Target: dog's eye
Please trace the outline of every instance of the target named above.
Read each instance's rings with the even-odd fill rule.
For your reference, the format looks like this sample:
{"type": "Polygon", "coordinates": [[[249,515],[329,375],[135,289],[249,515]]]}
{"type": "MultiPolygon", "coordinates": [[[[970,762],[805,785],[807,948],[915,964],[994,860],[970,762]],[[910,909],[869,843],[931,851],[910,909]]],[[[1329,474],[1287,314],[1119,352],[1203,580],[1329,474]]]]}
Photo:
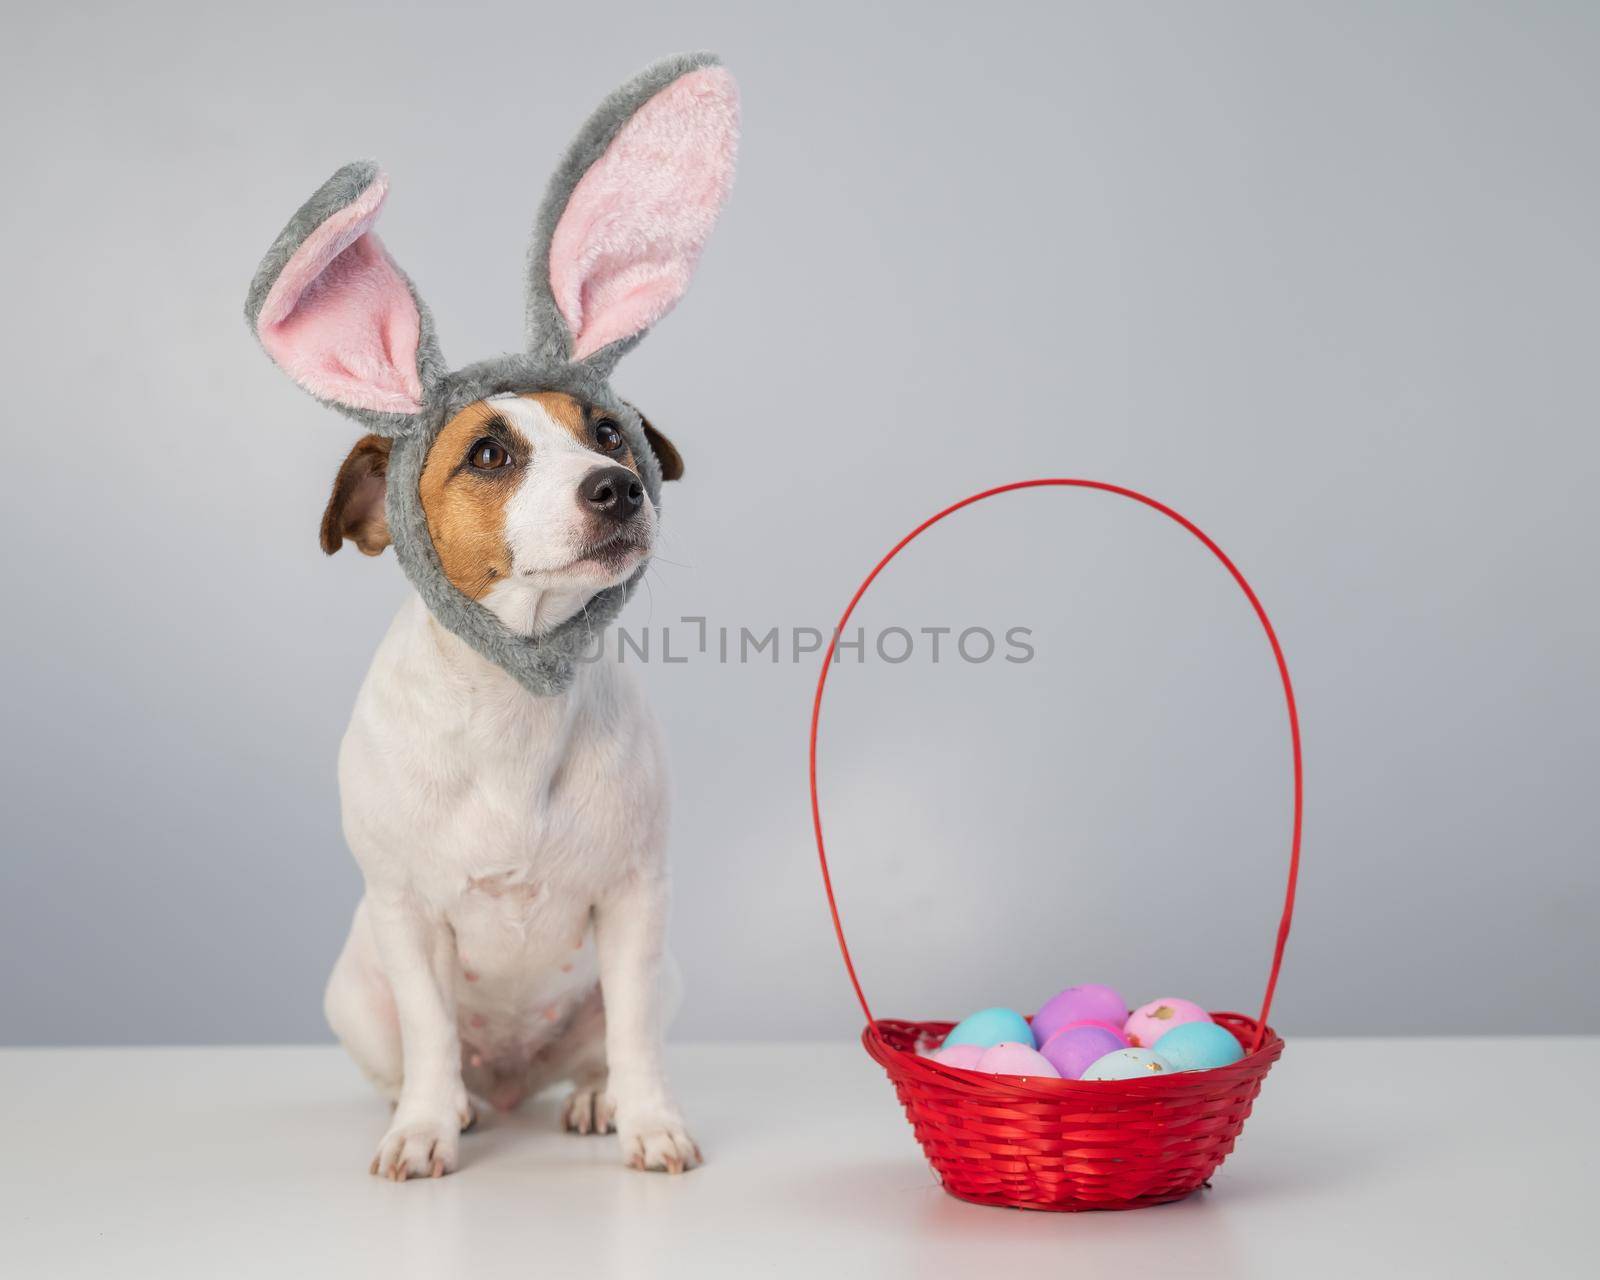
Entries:
{"type": "Polygon", "coordinates": [[[468,455],[470,463],[475,469],[491,471],[505,466],[511,461],[507,450],[497,442],[489,438],[483,438],[474,443],[468,455]]]}
{"type": "Polygon", "coordinates": [[[618,425],[610,419],[603,419],[596,425],[596,439],[598,447],[604,452],[613,453],[622,447],[624,441],[618,425]]]}

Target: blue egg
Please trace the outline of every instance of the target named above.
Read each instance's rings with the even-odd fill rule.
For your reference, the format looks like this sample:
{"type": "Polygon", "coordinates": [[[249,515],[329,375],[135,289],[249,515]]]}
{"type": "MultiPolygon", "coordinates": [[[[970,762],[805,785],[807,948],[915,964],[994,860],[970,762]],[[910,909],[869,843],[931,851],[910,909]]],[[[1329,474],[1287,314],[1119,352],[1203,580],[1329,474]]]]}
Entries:
{"type": "Polygon", "coordinates": [[[943,1047],[962,1044],[971,1044],[987,1048],[1002,1042],[1013,1042],[1033,1047],[1034,1041],[1029,1025],[1023,1016],[1009,1008],[993,1007],[973,1013],[957,1024],[943,1041],[943,1047]]]}
{"type": "Polygon", "coordinates": [[[1206,1070],[1230,1065],[1244,1058],[1244,1052],[1238,1040],[1223,1026],[1209,1022],[1190,1022],[1176,1026],[1156,1040],[1154,1048],[1175,1070],[1184,1071],[1206,1070]]]}
{"type": "Polygon", "coordinates": [[[1138,1079],[1171,1073],[1173,1069],[1165,1058],[1148,1049],[1132,1047],[1114,1050],[1092,1063],[1081,1078],[1086,1081],[1109,1081],[1138,1079]]]}

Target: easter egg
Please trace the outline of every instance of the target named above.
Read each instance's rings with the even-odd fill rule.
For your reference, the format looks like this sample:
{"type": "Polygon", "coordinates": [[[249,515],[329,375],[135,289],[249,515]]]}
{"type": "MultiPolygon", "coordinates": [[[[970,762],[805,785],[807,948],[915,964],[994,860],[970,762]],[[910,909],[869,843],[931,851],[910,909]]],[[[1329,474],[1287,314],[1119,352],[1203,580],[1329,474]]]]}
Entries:
{"type": "Polygon", "coordinates": [[[1230,1065],[1244,1058],[1243,1047],[1230,1031],[1215,1022],[1196,1022],[1182,1023],[1160,1037],[1155,1044],[1155,1051],[1179,1071],[1205,1070],[1230,1065]]]}
{"type": "Polygon", "coordinates": [[[1209,1014],[1197,1004],[1180,998],[1165,998],[1144,1004],[1131,1012],[1122,1028],[1132,1047],[1150,1047],[1175,1026],[1191,1022],[1211,1022],[1209,1014]]]}
{"type": "Polygon", "coordinates": [[[1151,1076],[1171,1073],[1173,1069],[1166,1060],[1151,1050],[1139,1048],[1121,1048],[1107,1054],[1089,1066],[1081,1078],[1087,1081],[1106,1081],[1140,1079],[1151,1076]]]}
{"type": "Polygon", "coordinates": [[[1002,1075],[1059,1078],[1060,1074],[1054,1066],[1029,1044],[1013,1042],[1001,1042],[984,1051],[975,1069],[982,1072],[1002,1075]]]}
{"type": "Polygon", "coordinates": [[[986,1048],[1002,1042],[1033,1044],[1032,1032],[1022,1015],[1006,1007],[991,1007],[971,1014],[955,1026],[945,1038],[943,1045],[975,1044],[986,1048]]]}
{"type": "Polygon", "coordinates": [[[1084,1020],[1070,1023],[1058,1030],[1057,1034],[1065,1030],[1082,1027],[1092,1027],[1101,1028],[1111,1032],[1117,1037],[1123,1047],[1128,1047],[1128,1040],[1122,1029],[1122,1024],[1096,1020],[1084,1020]]]}
{"type": "Polygon", "coordinates": [[[1051,998],[1039,1010],[1032,1021],[1035,1041],[1041,1045],[1069,1024],[1084,1021],[1100,1021],[1121,1028],[1128,1015],[1128,1008],[1121,995],[1108,985],[1086,984],[1067,988],[1051,998]]]}
{"type": "Polygon", "coordinates": [[[1080,1079],[1091,1065],[1119,1049],[1127,1047],[1127,1042],[1120,1032],[1099,1023],[1084,1022],[1064,1028],[1049,1039],[1039,1052],[1053,1065],[1064,1079],[1080,1079]]]}
{"type": "Polygon", "coordinates": [[[929,1056],[932,1060],[948,1066],[971,1070],[977,1069],[979,1061],[987,1050],[985,1046],[973,1044],[962,1044],[954,1045],[946,1044],[929,1056]]]}

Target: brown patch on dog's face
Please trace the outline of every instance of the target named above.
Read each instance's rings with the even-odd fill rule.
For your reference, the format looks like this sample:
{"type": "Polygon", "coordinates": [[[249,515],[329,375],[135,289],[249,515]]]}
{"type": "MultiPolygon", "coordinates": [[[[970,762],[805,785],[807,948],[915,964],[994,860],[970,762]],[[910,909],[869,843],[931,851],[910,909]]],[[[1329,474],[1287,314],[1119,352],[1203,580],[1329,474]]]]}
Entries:
{"type": "Polygon", "coordinates": [[[419,493],[433,543],[448,581],[469,598],[478,599],[511,572],[512,555],[505,536],[505,508],[532,460],[529,441],[488,403],[480,401],[466,407],[446,424],[428,452],[419,485],[419,493]]]}
{"type": "Polygon", "coordinates": [[[336,477],[321,523],[320,546],[330,556],[339,550],[345,538],[351,539],[365,555],[378,556],[390,543],[385,507],[387,469],[392,442],[389,438],[369,434],[358,441],[343,463],[336,477]]]}

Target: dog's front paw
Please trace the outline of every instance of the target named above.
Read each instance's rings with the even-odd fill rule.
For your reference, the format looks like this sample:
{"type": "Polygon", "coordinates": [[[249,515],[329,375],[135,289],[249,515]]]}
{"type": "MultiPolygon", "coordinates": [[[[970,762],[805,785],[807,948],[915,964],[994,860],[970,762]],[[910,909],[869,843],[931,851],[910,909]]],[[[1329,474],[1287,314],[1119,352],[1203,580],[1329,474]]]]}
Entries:
{"type": "Polygon", "coordinates": [[[459,1139],[463,1118],[462,1111],[452,1110],[436,1116],[408,1115],[397,1112],[393,1122],[381,1142],[369,1169],[372,1174],[398,1182],[413,1177],[440,1177],[457,1169],[459,1162],[459,1139]]]}
{"type": "Polygon", "coordinates": [[[611,1133],[615,1127],[615,1104],[607,1092],[602,1088],[579,1086],[570,1094],[564,1107],[562,1119],[563,1127],[569,1132],[585,1135],[611,1133]]]}
{"type": "Polygon", "coordinates": [[[671,1111],[661,1111],[634,1122],[618,1114],[618,1132],[625,1163],[632,1169],[682,1173],[703,1163],[700,1150],[688,1133],[681,1118],[671,1111]]]}

